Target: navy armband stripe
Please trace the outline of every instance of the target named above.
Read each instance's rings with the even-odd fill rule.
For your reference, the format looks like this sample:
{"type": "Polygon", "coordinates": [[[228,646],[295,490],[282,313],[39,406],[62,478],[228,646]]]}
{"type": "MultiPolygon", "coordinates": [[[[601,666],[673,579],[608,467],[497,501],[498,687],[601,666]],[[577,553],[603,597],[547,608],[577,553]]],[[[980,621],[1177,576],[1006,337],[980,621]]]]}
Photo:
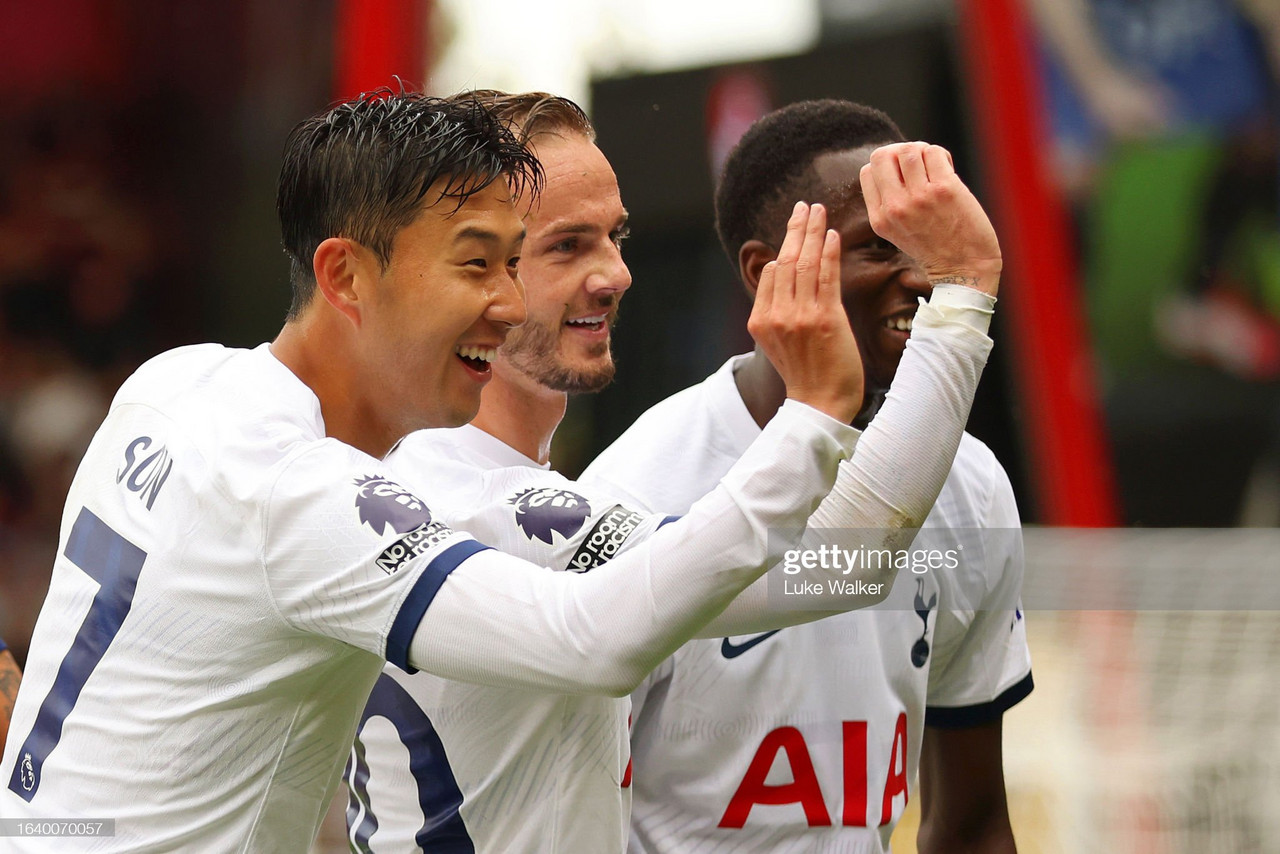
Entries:
{"type": "Polygon", "coordinates": [[[660,528],[670,523],[680,520],[683,517],[679,515],[668,515],[655,527],[660,528]]]}
{"type": "Polygon", "coordinates": [[[991,701],[971,706],[955,707],[926,706],[925,725],[945,729],[957,729],[978,726],[996,721],[1010,708],[1022,700],[1032,692],[1034,685],[1031,672],[991,701]]]}
{"type": "Polygon", "coordinates": [[[471,556],[490,547],[474,540],[467,540],[449,547],[432,559],[419,576],[396,616],[386,641],[386,659],[408,673],[416,673],[416,669],[410,666],[408,659],[409,646],[423,616],[449,574],[471,556]]]}

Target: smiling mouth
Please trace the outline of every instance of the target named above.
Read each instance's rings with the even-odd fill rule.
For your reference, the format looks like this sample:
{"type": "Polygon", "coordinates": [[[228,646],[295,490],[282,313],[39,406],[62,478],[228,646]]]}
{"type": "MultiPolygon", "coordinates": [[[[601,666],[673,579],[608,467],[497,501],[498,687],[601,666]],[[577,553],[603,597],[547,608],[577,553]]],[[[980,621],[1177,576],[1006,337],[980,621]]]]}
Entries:
{"type": "Polygon", "coordinates": [[[913,324],[913,315],[900,315],[892,317],[886,318],[882,321],[882,326],[890,330],[907,333],[909,335],[912,330],[913,324]]]}
{"type": "Polygon", "coordinates": [[[455,355],[468,367],[477,372],[486,373],[490,370],[491,363],[497,356],[497,348],[492,348],[473,346],[459,346],[455,351],[455,355]]]}
{"type": "Polygon", "coordinates": [[[573,328],[577,328],[592,331],[599,331],[606,326],[608,314],[600,314],[602,315],[589,316],[566,321],[565,325],[573,328]]]}

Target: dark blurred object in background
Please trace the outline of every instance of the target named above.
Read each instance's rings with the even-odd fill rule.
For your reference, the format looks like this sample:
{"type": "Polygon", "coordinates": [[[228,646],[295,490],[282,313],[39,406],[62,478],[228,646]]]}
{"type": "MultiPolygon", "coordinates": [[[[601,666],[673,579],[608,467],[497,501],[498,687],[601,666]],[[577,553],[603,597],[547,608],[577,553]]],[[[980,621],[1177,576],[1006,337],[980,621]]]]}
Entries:
{"type": "MultiPolygon", "coordinates": [[[[950,149],[965,180],[980,184],[981,171],[971,158],[950,22],[929,18],[884,26],[820,45],[806,54],[745,64],[595,81],[591,98],[600,145],[617,171],[623,200],[631,215],[632,235],[623,251],[635,281],[624,302],[613,345],[620,367],[614,384],[602,393],[573,401],[553,458],[559,470],[572,472],[578,459],[588,461],[654,402],[704,378],[731,355],[752,349],[744,324],[750,305],[715,234],[712,202],[716,152],[730,144],[757,116],[740,117],[738,112],[763,105],[762,111],[805,98],[838,97],[866,103],[891,113],[909,138],[929,139],[950,149]],[[591,444],[587,450],[576,449],[578,436],[591,444]]],[[[997,347],[983,379],[969,427],[1007,463],[1024,513],[1028,512],[1025,472],[1009,401],[1008,348],[997,347]]]]}
{"type": "Polygon", "coordinates": [[[1280,132],[1276,58],[1280,58],[1280,5],[1262,0],[1025,0],[1039,27],[1042,75],[1059,181],[1073,205],[1095,346],[1104,371],[1106,408],[1128,523],[1151,525],[1280,525],[1280,270],[1280,132]]]}
{"type": "Polygon", "coordinates": [[[6,3],[0,11],[0,87],[7,110],[0,126],[0,630],[20,661],[51,571],[62,505],[72,475],[118,384],[143,360],[169,347],[206,340],[253,345],[275,333],[288,301],[287,275],[274,220],[274,182],[284,136],[296,120],[327,105],[330,88],[332,5],[326,2],[159,3],[138,1],[48,0],[42,3],[6,3]]]}

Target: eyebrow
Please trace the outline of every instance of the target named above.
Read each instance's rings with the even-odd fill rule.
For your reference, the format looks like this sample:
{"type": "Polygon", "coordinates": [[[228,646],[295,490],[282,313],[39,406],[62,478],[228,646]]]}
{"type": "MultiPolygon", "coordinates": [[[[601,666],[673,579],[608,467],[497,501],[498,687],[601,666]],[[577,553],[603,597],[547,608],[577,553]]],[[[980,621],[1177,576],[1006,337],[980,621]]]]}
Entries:
{"type": "MultiPolygon", "coordinates": [[[[502,244],[504,240],[502,236],[491,230],[473,226],[468,226],[459,231],[455,236],[453,242],[456,244],[469,239],[477,240],[489,244],[502,244]]],[[[519,233],[512,242],[523,240],[528,232],[522,227],[519,233]]]]}
{"type": "MultiPolygon", "coordinates": [[[[584,223],[564,222],[566,223],[554,223],[546,230],[547,234],[561,235],[566,234],[585,234],[599,231],[598,227],[592,224],[584,223]]],[[[625,210],[610,230],[623,227],[629,222],[629,213],[625,210]]]]}

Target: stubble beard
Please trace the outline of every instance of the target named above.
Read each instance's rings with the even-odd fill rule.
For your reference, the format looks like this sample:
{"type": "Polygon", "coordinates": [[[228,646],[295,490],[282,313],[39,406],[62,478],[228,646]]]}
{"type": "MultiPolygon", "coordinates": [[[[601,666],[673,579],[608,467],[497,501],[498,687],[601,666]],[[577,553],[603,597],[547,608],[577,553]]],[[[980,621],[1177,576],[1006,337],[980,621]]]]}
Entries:
{"type": "MultiPolygon", "coordinates": [[[[612,380],[616,371],[607,340],[592,347],[587,354],[595,360],[590,368],[576,369],[562,363],[558,356],[559,335],[543,323],[527,321],[524,325],[512,331],[503,346],[502,355],[511,365],[547,389],[570,394],[594,393],[604,389],[612,380]]],[[[608,322],[612,325],[612,317],[608,322]]]]}

